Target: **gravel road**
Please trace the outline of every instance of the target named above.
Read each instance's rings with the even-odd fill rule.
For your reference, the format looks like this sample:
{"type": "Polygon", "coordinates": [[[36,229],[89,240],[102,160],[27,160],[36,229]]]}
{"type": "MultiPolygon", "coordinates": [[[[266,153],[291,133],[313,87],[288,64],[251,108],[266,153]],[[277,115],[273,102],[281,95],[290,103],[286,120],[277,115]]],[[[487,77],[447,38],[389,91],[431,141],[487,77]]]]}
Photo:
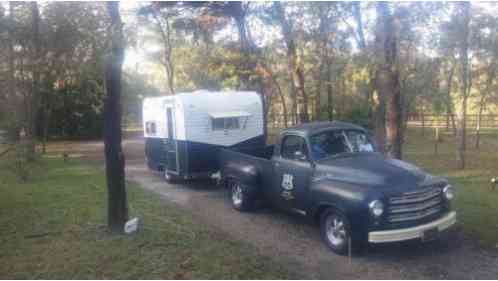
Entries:
{"type": "MultiPolygon", "coordinates": [[[[137,137],[123,141],[126,158],[126,179],[138,183],[142,188],[156,193],[163,198],[166,204],[173,204],[191,213],[201,221],[228,234],[236,239],[243,240],[255,246],[262,254],[280,259],[292,270],[309,279],[498,279],[498,249],[482,249],[476,242],[462,234],[458,227],[446,235],[443,239],[425,244],[410,242],[371,246],[361,255],[350,258],[335,255],[324,246],[319,236],[318,227],[308,223],[302,218],[290,215],[265,207],[251,213],[239,213],[232,209],[225,190],[221,188],[205,182],[195,182],[171,185],[164,182],[160,173],[149,171],[144,164],[144,155],[143,139],[137,137]]],[[[103,145],[99,141],[89,143],[82,143],[72,148],[73,153],[78,153],[96,163],[103,163],[103,145]]]]}

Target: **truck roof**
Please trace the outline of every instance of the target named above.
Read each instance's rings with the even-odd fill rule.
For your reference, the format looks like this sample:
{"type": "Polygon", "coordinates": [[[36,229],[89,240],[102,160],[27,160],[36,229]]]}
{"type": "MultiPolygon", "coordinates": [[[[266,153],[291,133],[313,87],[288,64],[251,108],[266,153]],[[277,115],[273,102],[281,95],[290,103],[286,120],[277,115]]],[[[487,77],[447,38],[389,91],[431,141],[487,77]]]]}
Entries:
{"type": "Polygon", "coordinates": [[[313,134],[332,129],[351,129],[363,131],[367,132],[365,129],[359,126],[350,123],[338,121],[321,121],[319,122],[315,122],[305,123],[292,127],[286,129],[282,132],[290,132],[297,133],[303,135],[313,135],[313,134]]]}

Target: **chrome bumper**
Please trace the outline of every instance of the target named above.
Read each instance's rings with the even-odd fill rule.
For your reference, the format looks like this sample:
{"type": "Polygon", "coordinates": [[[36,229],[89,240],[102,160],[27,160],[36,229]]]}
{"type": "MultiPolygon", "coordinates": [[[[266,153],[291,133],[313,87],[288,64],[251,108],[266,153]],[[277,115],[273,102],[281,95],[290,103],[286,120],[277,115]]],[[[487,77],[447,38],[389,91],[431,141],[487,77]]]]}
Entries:
{"type": "Polygon", "coordinates": [[[424,231],[435,228],[437,227],[440,232],[450,227],[456,223],[456,212],[452,211],[443,217],[439,219],[426,224],[414,227],[394,230],[380,231],[369,232],[368,239],[369,243],[377,243],[392,242],[408,240],[413,239],[422,238],[424,231]]]}

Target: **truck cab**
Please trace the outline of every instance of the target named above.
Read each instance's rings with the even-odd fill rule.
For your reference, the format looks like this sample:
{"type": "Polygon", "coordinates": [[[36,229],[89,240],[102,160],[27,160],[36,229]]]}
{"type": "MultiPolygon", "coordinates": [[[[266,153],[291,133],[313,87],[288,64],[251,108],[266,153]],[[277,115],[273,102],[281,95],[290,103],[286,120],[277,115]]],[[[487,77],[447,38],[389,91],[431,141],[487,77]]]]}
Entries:
{"type": "Polygon", "coordinates": [[[319,223],[322,237],[326,245],[336,253],[345,254],[350,247],[359,248],[367,243],[383,243],[414,239],[431,240],[438,237],[439,233],[447,229],[456,222],[456,213],[451,210],[451,201],[454,195],[453,189],[446,179],[435,177],[406,162],[386,157],[376,150],[376,145],[367,131],[359,126],[342,122],[315,122],[284,130],[280,135],[275,145],[258,151],[240,151],[225,149],[219,154],[223,180],[231,190],[232,203],[235,209],[242,211],[252,210],[255,200],[262,199],[281,209],[304,215],[319,223]]]}

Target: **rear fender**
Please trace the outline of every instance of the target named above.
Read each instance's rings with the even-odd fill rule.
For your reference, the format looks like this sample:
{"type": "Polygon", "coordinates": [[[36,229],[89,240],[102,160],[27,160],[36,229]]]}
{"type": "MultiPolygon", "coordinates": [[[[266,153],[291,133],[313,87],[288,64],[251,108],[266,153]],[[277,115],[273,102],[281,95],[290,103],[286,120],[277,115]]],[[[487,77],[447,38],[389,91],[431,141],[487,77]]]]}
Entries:
{"type": "Polygon", "coordinates": [[[251,192],[257,193],[260,185],[260,174],[256,167],[253,165],[245,163],[236,163],[232,162],[227,164],[223,169],[223,180],[226,184],[230,181],[235,180],[239,182],[243,187],[243,188],[247,189],[251,192]]]}

